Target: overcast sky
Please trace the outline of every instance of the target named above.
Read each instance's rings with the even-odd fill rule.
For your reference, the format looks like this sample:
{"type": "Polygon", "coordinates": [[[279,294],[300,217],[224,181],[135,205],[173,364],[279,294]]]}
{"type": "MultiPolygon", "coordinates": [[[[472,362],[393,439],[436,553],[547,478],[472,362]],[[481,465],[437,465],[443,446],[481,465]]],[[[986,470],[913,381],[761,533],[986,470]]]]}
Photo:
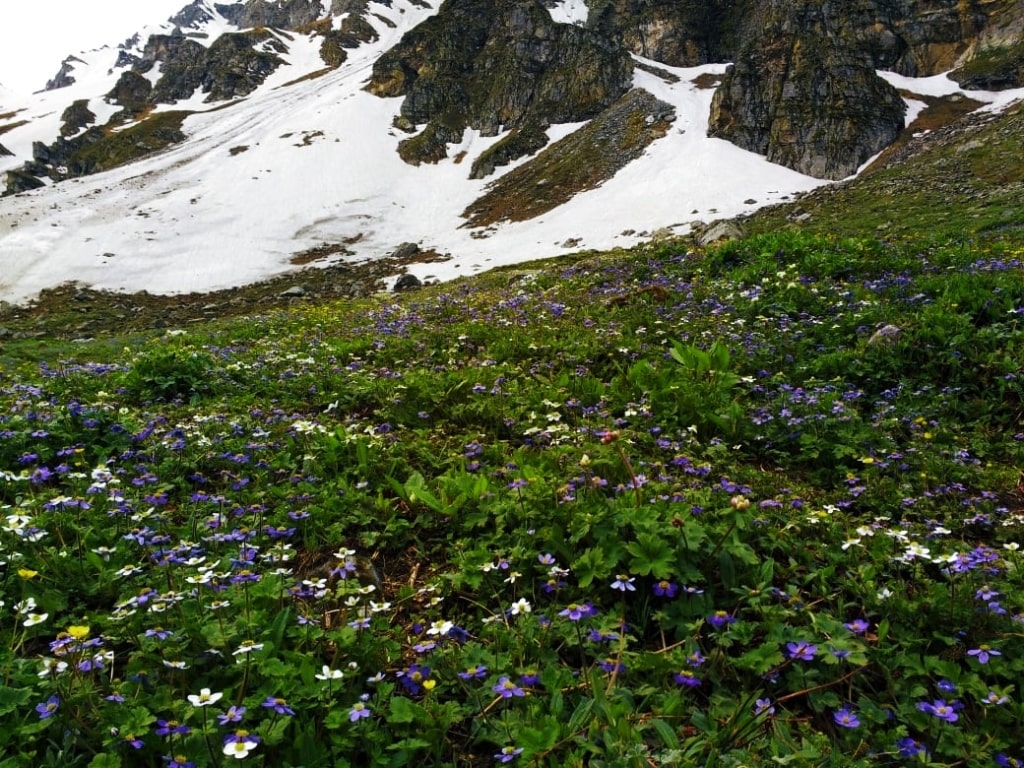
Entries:
{"type": "Polygon", "coordinates": [[[118,45],[145,24],[160,23],[188,4],[191,0],[47,0],[44,8],[31,0],[4,0],[0,20],[0,84],[13,91],[29,91],[41,89],[59,70],[61,62],[67,55],[99,47],[105,44],[118,45]]]}

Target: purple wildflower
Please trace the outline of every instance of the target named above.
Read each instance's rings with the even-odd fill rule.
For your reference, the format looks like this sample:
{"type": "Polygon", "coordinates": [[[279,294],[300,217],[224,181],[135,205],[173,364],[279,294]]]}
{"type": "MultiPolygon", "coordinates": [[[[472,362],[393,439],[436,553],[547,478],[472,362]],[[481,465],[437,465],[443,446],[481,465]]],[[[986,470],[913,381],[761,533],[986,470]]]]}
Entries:
{"type": "Polygon", "coordinates": [[[969,656],[974,656],[981,665],[987,664],[991,657],[996,656],[1002,656],[1001,652],[991,647],[986,644],[982,644],[977,648],[966,651],[969,656]]]}
{"type": "Polygon", "coordinates": [[[955,703],[950,703],[940,699],[931,703],[927,702],[919,702],[917,706],[918,710],[934,716],[947,722],[952,723],[958,720],[955,703]]]}
{"type": "Polygon", "coordinates": [[[57,695],[52,695],[46,700],[48,701],[36,705],[35,709],[39,715],[40,720],[48,719],[53,716],[59,707],[60,703],[60,699],[57,695]]]}
{"type": "Polygon", "coordinates": [[[169,737],[177,735],[183,736],[188,734],[192,731],[190,727],[173,719],[172,720],[158,719],[155,729],[156,735],[169,737]]]}
{"type": "Polygon", "coordinates": [[[834,713],[833,717],[836,724],[842,727],[852,729],[860,726],[860,722],[855,712],[848,706],[846,706],[834,713]]]}
{"type": "Polygon", "coordinates": [[[699,687],[702,681],[696,676],[692,670],[686,669],[674,675],[674,681],[678,684],[685,687],[699,687]]]}
{"type": "Polygon", "coordinates": [[[805,661],[812,661],[818,649],[815,645],[802,641],[787,643],[787,649],[790,659],[805,661]]]}
{"type": "Polygon", "coordinates": [[[575,622],[587,617],[594,615],[597,611],[588,603],[579,604],[577,603],[571,603],[566,608],[559,612],[559,615],[567,618],[571,621],[575,622]]]}
{"type": "Polygon", "coordinates": [[[673,598],[677,593],[678,589],[678,585],[668,580],[661,580],[654,583],[652,588],[655,596],[667,598],[673,598]]]}
{"type": "Polygon", "coordinates": [[[466,669],[466,670],[458,673],[458,675],[461,679],[465,680],[481,678],[485,676],[487,671],[486,666],[480,665],[476,665],[466,669]]]}
{"type": "Polygon", "coordinates": [[[239,723],[247,709],[243,706],[239,706],[231,705],[225,713],[217,715],[217,719],[220,725],[226,725],[230,723],[239,723]]]}
{"type": "Polygon", "coordinates": [[[424,682],[428,680],[431,673],[430,667],[413,664],[407,670],[398,673],[399,680],[403,686],[412,694],[417,694],[421,692],[424,682]]]}
{"type": "Polygon", "coordinates": [[[273,710],[276,714],[290,716],[294,716],[295,712],[288,704],[285,698],[269,696],[261,704],[262,707],[273,710]]]}
{"type": "Polygon", "coordinates": [[[636,591],[636,588],[633,583],[636,578],[623,574],[618,574],[612,583],[610,588],[623,592],[632,591],[636,591]]]}
{"type": "Polygon", "coordinates": [[[511,762],[523,751],[522,748],[517,748],[513,746],[506,746],[498,753],[493,756],[499,762],[504,764],[511,762]]]}
{"type": "Polygon", "coordinates": [[[770,698],[759,699],[755,700],[755,708],[754,715],[759,716],[763,714],[771,715],[775,713],[775,707],[773,706],[770,698]]]}
{"type": "Polygon", "coordinates": [[[348,714],[350,722],[354,723],[371,715],[371,711],[361,700],[353,705],[348,714]]]}
{"type": "Polygon", "coordinates": [[[896,746],[900,757],[906,758],[925,757],[927,754],[927,750],[921,742],[909,737],[904,737],[896,741],[896,746]]]}
{"type": "Polygon", "coordinates": [[[526,695],[525,691],[515,683],[510,680],[507,676],[502,676],[499,680],[497,684],[492,687],[493,691],[503,698],[522,697],[526,695]]]}
{"type": "Polygon", "coordinates": [[[717,611],[707,618],[708,623],[717,629],[721,629],[729,624],[735,623],[736,619],[726,611],[719,610],[717,611]]]}

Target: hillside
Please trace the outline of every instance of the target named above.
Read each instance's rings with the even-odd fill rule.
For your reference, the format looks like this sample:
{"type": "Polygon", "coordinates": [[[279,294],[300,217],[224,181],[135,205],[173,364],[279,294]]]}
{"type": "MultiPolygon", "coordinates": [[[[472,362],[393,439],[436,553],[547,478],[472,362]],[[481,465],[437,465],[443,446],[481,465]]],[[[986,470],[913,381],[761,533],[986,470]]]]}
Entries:
{"type": "Polygon", "coordinates": [[[409,293],[358,299],[283,293],[285,282],[185,300],[183,313],[166,297],[57,292],[4,318],[13,324],[0,355],[0,502],[8,507],[2,542],[5,558],[0,765],[40,764],[58,755],[65,765],[213,765],[238,754],[279,766],[565,764],[891,765],[923,759],[981,767],[1019,762],[1022,586],[1018,557],[1023,527],[1024,249],[1017,220],[1002,213],[1018,189],[1000,174],[1021,113],[1011,110],[919,150],[909,142],[899,163],[740,223],[764,233],[706,249],[681,241],[525,263],[409,293]],[[923,182],[946,185],[942,211],[920,210],[923,182]],[[74,316],[93,320],[92,340],[61,341],[74,316]]]}
{"type": "MultiPolygon", "coordinates": [[[[883,76],[908,105],[909,128],[852,179],[809,187],[777,205],[720,212],[680,232],[644,233],[611,250],[544,241],[520,246],[502,266],[394,292],[397,274],[452,265],[443,249],[397,241],[384,258],[337,257],[362,242],[310,242],[285,272],[262,267],[223,290],[172,294],[68,284],[39,264],[23,300],[0,309],[0,768],[45,765],[97,768],[211,768],[231,763],[301,768],[345,766],[849,766],[937,765],[989,768],[1023,765],[1024,671],[1024,246],[1021,162],[1024,110],[1012,90],[966,92],[947,77],[883,76]]],[[[153,178],[199,179],[191,163],[220,167],[256,154],[256,140],[241,151],[246,121],[262,111],[277,129],[314,126],[305,87],[333,89],[348,76],[338,71],[307,80],[281,112],[258,93],[206,117],[211,156],[191,139],[137,163],[0,200],[0,216],[16,211],[30,237],[52,227],[47,244],[91,236],[91,206],[133,193],[156,228],[186,189],[150,186],[153,178]],[[66,222],[32,207],[64,198],[66,222]]],[[[632,76],[651,96],[627,90],[602,115],[548,134],[550,145],[498,174],[511,204],[490,197],[477,216],[514,212],[538,169],[565,169],[586,183],[603,154],[574,166],[555,147],[586,148],[613,135],[651,144],[605,183],[559,207],[568,218],[587,195],[642,189],[635,176],[673,135],[733,154],[734,145],[674,130],[726,75],[715,63],[688,68],[646,62],[632,76]],[[637,122],[635,104],[658,114],[637,122]]],[[[679,46],[671,35],[635,37],[626,3],[603,2],[592,31],[669,55],[712,56],[741,33],[712,13],[699,46],[679,46]]],[[[505,149],[412,167],[436,178],[538,140],[527,123],[505,149]]],[[[314,3],[229,3],[225,23],[269,10],[301,23],[314,3]]],[[[300,154],[332,142],[328,129],[279,139],[300,154]]],[[[650,22],[703,4],[651,2],[640,8],[650,22]]],[[[364,92],[350,96],[392,118],[402,107],[364,92]]],[[[106,255],[125,278],[157,262],[106,255]]],[[[399,129],[386,146],[401,167],[399,129]]],[[[518,224],[501,219],[486,244],[518,224]]],[[[551,12],[578,13],[581,3],[564,2],[551,12]]],[[[364,4],[336,0],[339,15],[364,4]]],[[[606,226],[626,226],[611,207],[606,226]]],[[[931,45],[936,61],[956,50],[931,45]]]]}

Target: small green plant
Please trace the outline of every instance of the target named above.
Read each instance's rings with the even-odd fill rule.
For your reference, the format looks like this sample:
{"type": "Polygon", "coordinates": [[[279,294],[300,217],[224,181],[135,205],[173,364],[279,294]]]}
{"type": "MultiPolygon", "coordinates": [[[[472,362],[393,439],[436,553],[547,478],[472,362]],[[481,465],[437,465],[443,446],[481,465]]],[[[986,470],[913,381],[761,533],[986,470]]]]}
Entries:
{"type": "Polygon", "coordinates": [[[151,401],[194,400],[210,390],[210,377],[215,368],[215,361],[208,353],[178,348],[170,348],[144,352],[134,361],[125,377],[124,385],[128,393],[137,401],[151,401]]]}
{"type": "Polygon", "coordinates": [[[77,359],[7,368],[0,377],[0,768],[26,765],[203,768],[244,763],[281,766],[714,766],[939,764],[989,768],[1019,762],[1024,636],[1021,504],[1024,295],[1020,245],[1004,241],[983,252],[956,242],[893,246],[786,234],[735,243],[704,261],[680,257],[663,244],[648,252],[566,261],[542,278],[512,281],[500,273],[373,304],[332,303],[190,332],[120,354],[124,341],[75,345],[77,359]],[[902,329],[890,344],[870,340],[881,321],[902,329]]]}

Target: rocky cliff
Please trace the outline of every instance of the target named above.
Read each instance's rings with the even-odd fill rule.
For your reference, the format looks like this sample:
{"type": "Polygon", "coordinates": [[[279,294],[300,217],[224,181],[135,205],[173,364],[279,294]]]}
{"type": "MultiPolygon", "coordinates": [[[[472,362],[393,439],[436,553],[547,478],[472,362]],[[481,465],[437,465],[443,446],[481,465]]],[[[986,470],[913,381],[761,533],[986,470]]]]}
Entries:
{"type": "MultiPolygon", "coordinates": [[[[445,156],[445,143],[459,141],[465,128],[479,129],[484,135],[494,135],[503,130],[591,119],[629,89],[632,67],[628,53],[591,31],[555,22],[539,0],[447,0],[435,15],[403,37],[400,43],[375,62],[368,91],[381,96],[403,96],[399,122],[407,131],[425,125],[420,134],[401,143],[401,154],[409,162],[435,161],[445,156]]],[[[506,145],[507,159],[515,159],[517,146],[528,152],[537,148],[537,141],[506,145]]]]}
{"type": "Polygon", "coordinates": [[[904,125],[904,104],[896,90],[876,75],[872,52],[831,31],[828,4],[810,0],[803,2],[779,1],[787,6],[785,13],[770,8],[757,14],[764,25],[762,35],[749,35],[716,93],[709,122],[709,134],[729,140],[746,149],[765,155],[769,160],[820,178],[839,179],[854,173],[863,162],[892,143],[904,125]]]}

